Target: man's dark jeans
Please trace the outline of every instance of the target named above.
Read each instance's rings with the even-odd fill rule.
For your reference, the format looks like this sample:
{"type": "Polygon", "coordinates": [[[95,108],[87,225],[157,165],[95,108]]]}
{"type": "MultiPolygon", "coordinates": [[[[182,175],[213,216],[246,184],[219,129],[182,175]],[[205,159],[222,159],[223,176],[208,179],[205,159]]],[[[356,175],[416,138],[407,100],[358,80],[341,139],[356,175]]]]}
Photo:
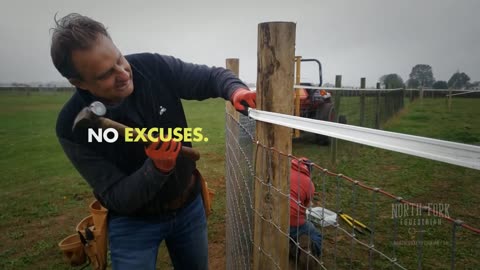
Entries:
{"type": "Polygon", "coordinates": [[[109,244],[113,270],[134,270],[138,269],[155,270],[158,250],[160,243],[165,240],[174,268],[181,270],[199,269],[204,270],[208,270],[208,251],[207,224],[201,194],[196,199],[185,207],[172,214],[166,215],[160,217],[147,219],[139,218],[113,216],[109,218],[108,230],[109,244]]]}

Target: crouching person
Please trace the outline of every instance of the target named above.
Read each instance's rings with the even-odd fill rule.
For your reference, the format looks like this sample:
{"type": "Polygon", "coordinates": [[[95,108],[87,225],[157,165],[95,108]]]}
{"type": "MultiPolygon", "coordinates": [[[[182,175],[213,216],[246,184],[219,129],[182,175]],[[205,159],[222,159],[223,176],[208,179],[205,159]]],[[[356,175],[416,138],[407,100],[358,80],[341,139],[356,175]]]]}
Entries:
{"type": "Polygon", "coordinates": [[[290,255],[293,260],[297,262],[300,266],[310,260],[310,264],[315,264],[314,259],[307,259],[308,255],[301,251],[303,250],[310,250],[313,255],[318,257],[321,253],[322,240],[322,236],[311,222],[306,219],[306,210],[311,203],[315,192],[315,188],[310,176],[311,170],[311,162],[305,158],[297,159],[292,159],[291,163],[290,182],[290,236],[292,240],[290,242],[290,255]]]}

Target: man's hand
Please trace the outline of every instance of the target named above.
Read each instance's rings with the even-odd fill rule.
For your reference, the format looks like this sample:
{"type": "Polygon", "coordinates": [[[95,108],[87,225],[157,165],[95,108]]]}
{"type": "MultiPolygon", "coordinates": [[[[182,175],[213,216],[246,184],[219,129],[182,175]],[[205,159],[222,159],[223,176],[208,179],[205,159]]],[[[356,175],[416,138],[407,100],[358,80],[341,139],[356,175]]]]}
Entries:
{"type": "Polygon", "coordinates": [[[154,163],[157,169],[164,173],[168,173],[174,168],[176,164],[176,160],[181,149],[181,142],[176,142],[172,140],[163,142],[161,140],[154,142],[145,149],[146,154],[154,163]]]}
{"type": "Polygon", "coordinates": [[[244,88],[237,88],[233,93],[230,98],[231,103],[232,103],[236,110],[245,115],[246,116],[248,116],[248,107],[255,108],[256,108],[256,92],[251,91],[244,88]]]}

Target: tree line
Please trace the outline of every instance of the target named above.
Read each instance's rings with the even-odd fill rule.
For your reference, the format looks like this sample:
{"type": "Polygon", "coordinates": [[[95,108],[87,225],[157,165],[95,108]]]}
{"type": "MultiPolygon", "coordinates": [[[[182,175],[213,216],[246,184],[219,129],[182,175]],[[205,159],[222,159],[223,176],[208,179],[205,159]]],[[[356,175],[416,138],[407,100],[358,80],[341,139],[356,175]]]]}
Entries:
{"type": "Polygon", "coordinates": [[[425,64],[418,64],[413,67],[408,79],[405,83],[400,75],[393,73],[381,76],[379,80],[384,88],[401,88],[405,87],[412,88],[420,88],[447,89],[451,88],[454,89],[471,89],[480,86],[480,81],[478,81],[471,83],[470,78],[466,73],[458,71],[453,74],[448,81],[440,80],[436,81],[433,75],[432,66],[425,64]]]}

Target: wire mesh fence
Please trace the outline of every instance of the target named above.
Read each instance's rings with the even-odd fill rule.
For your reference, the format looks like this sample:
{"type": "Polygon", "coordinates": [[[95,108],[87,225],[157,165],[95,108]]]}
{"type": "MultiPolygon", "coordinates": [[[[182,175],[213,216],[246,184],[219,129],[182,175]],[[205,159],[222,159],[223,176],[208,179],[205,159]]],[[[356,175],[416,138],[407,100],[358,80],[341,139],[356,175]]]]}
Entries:
{"type": "Polygon", "coordinates": [[[348,124],[353,125],[378,129],[389,119],[404,108],[405,104],[409,101],[406,97],[405,90],[401,89],[393,89],[345,90],[340,89],[336,90],[329,90],[333,96],[338,116],[342,115],[346,117],[348,124]]]}
{"type": "MultiPolygon", "coordinates": [[[[382,89],[342,88],[337,88],[321,87],[302,85],[298,85],[294,88],[303,88],[309,91],[320,90],[325,90],[329,92],[333,100],[336,115],[334,120],[340,122],[346,122],[351,125],[380,129],[390,119],[402,110],[408,104],[413,102],[418,99],[445,99],[446,105],[450,102],[449,97],[468,98],[476,98],[480,97],[480,91],[470,90],[444,89],[382,89]]],[[[314,114],[309,118],[316,118],[314,114]]],[[[317,119],[321,121],[327,119],[317,119]]]]}
{"type": "MultiPolygon", "coordinates": [[[[363,175],[354,173],[353,178],[331,171],[317,164],[322,161],[300,159],[289,153],[282,153],[267,145],[263,145],[255,140],[255,121],[243,116],[237,120],[227,112],[226,120],[227,232],[227,269],[254,269],[253,260],[256,252],[267,257],[270,264],[269,269],[280,269],[281,253],[275,247],[280,245],[268,245],[255,241],[256,219],[268,224],[270,229],[279,233],[281,239],[271,239],[273,243],[289,242],[289,269],[298,269],[476,269],[480,268],[480,231],[464,222],[451,217],[452,210],[447,197],[427,198],[416,203],[383,190],[378,184],[381,180],[377,179],[369,184],[354,179],[363,175]],[[274,203],[281,200],[290,202],[290,214],[305,212],[305,223],[300,222],[295,223],[312,224],[315,229],[291,225],[300,219],[299,215],[290,218],[290,228],[282,228],[280,220],[268,215],[269,211],[255,206],[255,183],[260,183],[262,188],[261,200],[270,200],[274,203]],[[290,175],[291,186],[286,189],[271,186],[270,179],[276,169],[268,165],[272,159],[282,160],[289,167],[293,160],[309,166],[309,176],[314,184],[312,189],[306,188],[296,181],[301,172],[300,168],[292,169],[290,175]],[[321,236],[320,252],[316,252],[317,247],[315,238],[317,234],[321,236]],[[255,173],[256,166],[265,165],[265,172],[255,173]],[[308,200],[302,200],[300,192],[307,194],[308,200]]],[[[350,155],[355,155],[359,147],[344,141],[350,155]]],[[[479,221],[475,217],[478,211],[472,211],[473,218],[467,221],[479,221]]],[[[413,192],[405,185],[406,194],[413,192]]],[[[308,155],[309,151],[305,151],[300,155],[308,155]]],[[[478,172],[467,171],[466,175],[478,172]]],[[[272,231],[265,231],[259,233],[268,234],[272,231]]],[[[379,174],[378,178],[386,177],[379,174]]]]}
{"type": "Polygon", "coordinates": [[[227,269],[250,269],[253,261],[252,253],[253,247],[253,209],[254,195],[253,191],[254,175],[253,146],[251,138],[255,135],[255,122],[242,115],[237,121],[231,114],[226,114],[226,128],[225,132],[226,136],[226,172],[227,208],[226,225],[227,229],[226,242],[226,257],[227,269]]]}

